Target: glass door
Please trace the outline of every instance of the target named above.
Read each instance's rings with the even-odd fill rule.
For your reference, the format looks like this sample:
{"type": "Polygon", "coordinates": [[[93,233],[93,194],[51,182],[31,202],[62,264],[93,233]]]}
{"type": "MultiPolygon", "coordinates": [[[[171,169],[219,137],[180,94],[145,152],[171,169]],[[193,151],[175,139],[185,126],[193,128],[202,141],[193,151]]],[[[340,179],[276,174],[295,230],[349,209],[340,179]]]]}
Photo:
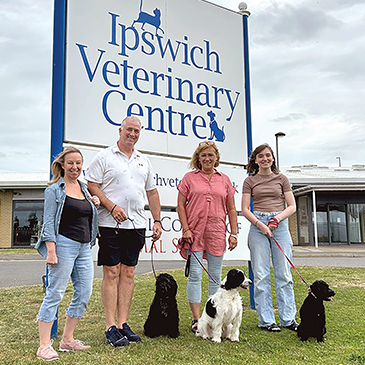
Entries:
{"type": "Polygon", "coordinates": [[[344,243],[348,243],[347,234],[346,210],[344,204],[329,204],[329,211],[330,233],[330,244],[344,243]]]}
{"type": "Polygon", "coordinates": [[[349,239],[350,243],[364,243],[364,239],[363,235],[364,229],[364,224],[365,204],[348,204],[348,209],[347,213],[349,235],[349,239]]]}
{"type": "Polygon", "coordinates": [[[327,204],[318,204],[317,209],[317,215],[316,213],[317,222],[318,242],[321,244],[328,244],[329,242],[329,236],[328,217],[327,204]]]}

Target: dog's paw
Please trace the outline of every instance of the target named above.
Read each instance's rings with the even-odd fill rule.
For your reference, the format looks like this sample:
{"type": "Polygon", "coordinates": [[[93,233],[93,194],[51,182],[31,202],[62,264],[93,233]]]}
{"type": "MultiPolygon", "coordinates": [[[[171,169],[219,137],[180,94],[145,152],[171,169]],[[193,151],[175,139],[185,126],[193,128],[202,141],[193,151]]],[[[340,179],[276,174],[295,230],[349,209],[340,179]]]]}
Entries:
{"type": "Polygon", "coordinates": [[[217,343],[221,343],[221,338],[220,337],[218,338],[212,338],[212,341],[217,343]]]}

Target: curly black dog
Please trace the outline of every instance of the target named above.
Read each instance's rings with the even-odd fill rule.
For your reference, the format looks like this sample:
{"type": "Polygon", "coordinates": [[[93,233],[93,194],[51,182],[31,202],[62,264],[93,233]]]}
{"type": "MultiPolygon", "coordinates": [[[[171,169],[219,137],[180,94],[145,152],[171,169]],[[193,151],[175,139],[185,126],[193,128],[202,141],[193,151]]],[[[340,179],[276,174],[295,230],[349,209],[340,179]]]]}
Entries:
{"type": "Polygon", "coordinates": [[[144,325],[144,334],[149,337],[154,338],[162,335],[166,335],[172,338],[177,338],[179,335],[179,315],[176,297],[178,285],[173,277],[165,272],[157,276],[155,295],[151,305],[148,317],[144,325]]]}
{"type": "Polygon", "coordinates": [[[297,330],[297,334],[301,341],[306,341],[309,337],[313,337],[317,339],[317,342],[324,342],[324,335],[326,331],[325,309],[322,301],[331,301],[335,293],[326,282],[321,280],[319,281],[315,281],[310,287],[310,291],[303,304],[300,310],[300,314],[301,322],[297,330]]]}

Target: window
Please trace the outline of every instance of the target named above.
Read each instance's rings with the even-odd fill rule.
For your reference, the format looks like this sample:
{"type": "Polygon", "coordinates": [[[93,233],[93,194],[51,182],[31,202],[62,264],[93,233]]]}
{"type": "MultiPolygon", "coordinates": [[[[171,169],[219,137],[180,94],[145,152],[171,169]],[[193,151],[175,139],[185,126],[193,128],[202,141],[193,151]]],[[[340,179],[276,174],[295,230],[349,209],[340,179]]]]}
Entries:
{"type": "Polygon", "coordinates": [[[19,200],[13,202],[13,239],[12,246],[34,246],[38,239],[40,235],[41,229],[43,222],[43,208],[44,204],[43,201],[19,200]]]}
{"type": "Polygon", "coordinates": [[[365,216],[365,204],[348,204],[348,221],[349,239],[350,243],[360,243],[364,242],[363,234],[364,230],[365,216]]]}

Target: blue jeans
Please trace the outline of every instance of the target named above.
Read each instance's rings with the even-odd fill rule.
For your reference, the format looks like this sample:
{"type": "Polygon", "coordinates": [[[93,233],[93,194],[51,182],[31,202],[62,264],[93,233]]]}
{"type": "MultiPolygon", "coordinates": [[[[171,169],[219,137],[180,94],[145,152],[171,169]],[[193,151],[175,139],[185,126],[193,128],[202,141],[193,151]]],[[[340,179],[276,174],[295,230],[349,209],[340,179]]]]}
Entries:
{"type": "Polygon", "coordinates": [[[48,265],[48,285],[46,289],[46,293],[38,314],[36,319],[46,322],[53,322],[56,318],[57,309],[64,295],[70,276],[72,281],[74,290],[72,299],[66,311],[67,315],[72,318],[81,318],[85,311],[92,292],[93,278],[93,271],[94,269],[90,245],[86,243],[80,243],[58,234],[56,241],[56,251],[58,262],[56,266],[48,265]]]}
{"type": "MultiPolygon", "coordinates": [[[[295,300],[293,288],[293,282],[289,263],[274,241],[266,236],[255,226],[251,224],[248,237],[248,245],[251,255],[251,261],[254,278],[254,298],[258,319],[258,323],[260,327],[268,326],[276,322],[273,308],[271,290],[270,263],[270,254],[271,254],[274,273],[276,295],[279,317],[281,326],[288,326],[295,319],[296,311],[295,300]]],[[[289,259],[292,260],[292,248],[293,244],[288,227],[288,219],[281,221],[278,227],[272,232],[274,237],[289,259]]],[[[254,214],[262,223],[267,224],[269,220],[278,213],[270,213],[254,212],[254,214]]]]}
{"type": "MultiPolygon", "coordinates": [[[[187,287],[187,295],[189,303],[201,303],[201,291],[202,267],[195,258],[193,254],[191,254],[190,271],[187,287]]],[[[222,268],[223,256],[214,256],[206,252],[207,261],[208,265],[208,272],[214,279],[217,283],[221,283],[221,274],[222,268]]],[[[220,286],[215,283],[209,277],[208,294],[209,296],[214,295],[220,286]]],[[[194,252],[197,257],[202,264],[203,260],[203,251],[194,252]]]]}

